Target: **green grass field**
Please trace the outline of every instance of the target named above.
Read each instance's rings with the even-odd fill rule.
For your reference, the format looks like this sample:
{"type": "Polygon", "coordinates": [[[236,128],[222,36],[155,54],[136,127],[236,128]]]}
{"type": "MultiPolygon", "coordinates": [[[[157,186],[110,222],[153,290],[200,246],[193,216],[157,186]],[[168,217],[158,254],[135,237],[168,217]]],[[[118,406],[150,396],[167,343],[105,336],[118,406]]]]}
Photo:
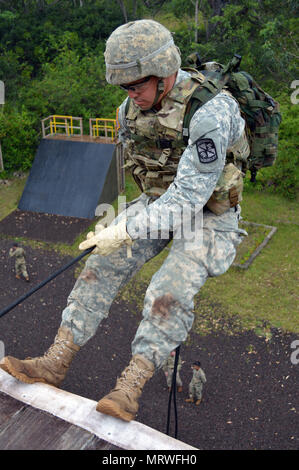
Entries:
{"type": "MultiPolygon", "coordinates": [[[[212,331],[220,330],[232,333],[246,329],[253,329],[257,334],[269,337],[271,326],[299,334],[298,288],[299,282],[299,259],[298,251],[299,229],[299,199],[291,201],[270,193],[260,192],[253,189],[244,193],[242,205],[243,220],[277,227],[277,232],[247,270],[232,266],[227,273],[217,278],[210,278],[195,299],[195,315],[194,330],[203,335],[212,331]]],[[[151,277],[160,266],[168,253],[167,248],[157,257],[146,264],[138,274],[121,292],[120,296],[130,302],[137,304],[141,308],[146,287],[151,277]]],[[[7,185],[0,185],[0,221],[16,208],[25,184],[26,179],[14,179],[7,185]]],[[[268,230],[262,228],[248,228],[249,237],[239,249],[237,257],[238,262],[246,260],[263,239],[268,230]]],[[[56,250],[74,256],[79,253],[78,244],[85,238],[86,232],[80,235],[72,246],[49,244],[22,239],[24,244],[56,250]]],[[[139,194],[131,179],[127,176],[126,189],[126,196],[129,201],[139,194]]],[[[76,270],[77,274],[83,266],[83,261],[76,270]]]]}

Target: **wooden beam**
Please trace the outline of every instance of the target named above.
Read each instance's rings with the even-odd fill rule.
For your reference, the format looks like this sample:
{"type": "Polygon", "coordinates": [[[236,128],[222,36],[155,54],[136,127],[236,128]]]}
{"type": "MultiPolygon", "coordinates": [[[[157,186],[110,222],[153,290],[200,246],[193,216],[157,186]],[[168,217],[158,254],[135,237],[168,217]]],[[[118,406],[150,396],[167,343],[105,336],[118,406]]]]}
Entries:
{"type": "Polygon", "coordinates": [[[0,369],[0,391],[9,395],[20,401],[37,409],[45,411],[61,419],[79,427],[95,435],[100,439],[120,448],[126,450],[197,450],[193,447],[136,421],[126,422],[104,414],[97,412],[96,407],[97,402],[45,384],[40,383],[30,384],[25,384],[15,379],[7,373],[0,369]]]}

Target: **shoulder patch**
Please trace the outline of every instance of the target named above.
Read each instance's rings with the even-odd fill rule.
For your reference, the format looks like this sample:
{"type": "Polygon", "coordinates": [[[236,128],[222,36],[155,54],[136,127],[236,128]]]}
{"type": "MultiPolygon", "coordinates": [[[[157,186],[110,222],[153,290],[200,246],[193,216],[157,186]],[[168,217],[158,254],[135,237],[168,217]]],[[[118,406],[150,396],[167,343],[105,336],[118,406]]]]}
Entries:
{"type": "Polygon", "coordinates": [[[199,159],[200,162],[204,164],[211,163],[217,160],[218,158],[217,151],[213,140],[208,138],[201,138],[196,141],[196,146],[199,159]]]}

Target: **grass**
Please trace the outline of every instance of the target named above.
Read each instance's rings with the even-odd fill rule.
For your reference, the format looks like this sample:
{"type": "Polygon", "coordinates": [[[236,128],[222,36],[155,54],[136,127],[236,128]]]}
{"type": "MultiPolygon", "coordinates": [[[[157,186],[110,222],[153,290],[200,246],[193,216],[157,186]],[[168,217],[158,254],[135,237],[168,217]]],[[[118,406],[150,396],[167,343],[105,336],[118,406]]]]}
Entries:
{"type": "MultiPolygon", "coordinates": [[[[228,272],[219,277],[209,279],[195,298],[195,315],[194,330],[199,333],[204,334],[217,330],[230,333],[247,329],[253,329],[257,334],[269,339],[271,327],[280,328],[285,331],[299,333],[298,288],[298,278],[299,200],[289,201],[277,195],[251,190],[245,193],[242,205],[242,217],[248,221],[278,227],[277,231],[267,245],[246,271],[236,267],[231,267],[228,272]]],[[[147,263],[122,292],[122,297],[129,301],[135,301],[140,309],[142,306],[145,289],[153,274],[160,267],[168,252],[164,250],[159,256],[147,263]]],[[[239,247],[236,261],[245,262],[264,238],[268,234],[269,230],[262,227],[245,227],[250,237],[239,247]]]]}
{"type": "Polygon", "coordinates": [[[18,204],[24,188],[26,182],[26,178],[13,178],[15,179],[8,180],[8,184],[0,184],[0,220],[1,220],[14,210],[15,210],[18,204]]]}
{"type": "MultiPolygon", "coordinates": [[[[253,189],[245,191],[242,204],[242,215],[244,220],[266,225],[276,226],[278,230],[267,245],[246,271],[232,266],[226,274],[216,278],[210,278],[196,296],[194,311],[195,315],[194,330],[202,335],[214,331],[224,331],[229,334],[245,330],[252,329],[259,335],[270,339],[272,326],[285,331],[299,333],[298,290],[298,270],[299,260],[298,250],[299,228],[299,200],[290,201],[272,193],[260,192],[253,189]]],[[[146,264],[140,271],[119,294],[121,298],[136,305],[138,309],[142,309],[144,294],[151,277],[161,265],[168,253],[167,248],[158,256],[146,264]]],[[[11,180],[10,186],[0,185],[0,220],[16,208],[26,182],[22,180],[11,180]]],[[[76,239],[72,246],[61,244],[52,244],[23,239],[18,240],[37,248],[54,249],[64,255],[76,256],[79,252],[78,245],[85,237],[87,232],[93,229],[93,225],[76,239]]],[[[250,237],[239,247],[238,256],[241,261],[246,260],[265,236],[266,232],[263,228],[246,227],[250,237]]],[[[128,201],[138,196],[139,192],[131,178],[126,177],[126,196],[128,201]]],[[[83,260],[77,267],[76,271],[78,275],[84,264],[83,260]]],[[[113,206],[117,211],[117,200],[113,206]]]]}

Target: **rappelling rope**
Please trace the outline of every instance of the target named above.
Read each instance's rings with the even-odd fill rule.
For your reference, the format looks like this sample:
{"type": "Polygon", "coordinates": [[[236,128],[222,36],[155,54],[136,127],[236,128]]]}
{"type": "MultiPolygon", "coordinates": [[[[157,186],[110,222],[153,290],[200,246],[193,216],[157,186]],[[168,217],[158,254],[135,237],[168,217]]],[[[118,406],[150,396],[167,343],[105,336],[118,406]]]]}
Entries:
{"type": "Polygon", "coordinates": [[[169,435],[170,418],[171,404],[172,392],[173,394],[174,405],[175,423],[175,438],[177,438],[178,424],[177,416],[176,397],[176,382],[177,368],[179,357],[180,350],[180,346],[179,345],[176,349],[173,374],[172,379],[171,389],[170,391],[168,404],[167,425],[166,434],[169,435]]]}
{"type": "Polygon", "coordinates": [[[33,288],[21,297],[0,311],[0,317],[4,315],[30,296],[57,276],[77,262],[92,251],[93,251],[94,247],[94,246],[90,248],[89,248],[83,252],[78,256],[72,260],[67,264],[61,268],[39,284],[33,288]]]}

